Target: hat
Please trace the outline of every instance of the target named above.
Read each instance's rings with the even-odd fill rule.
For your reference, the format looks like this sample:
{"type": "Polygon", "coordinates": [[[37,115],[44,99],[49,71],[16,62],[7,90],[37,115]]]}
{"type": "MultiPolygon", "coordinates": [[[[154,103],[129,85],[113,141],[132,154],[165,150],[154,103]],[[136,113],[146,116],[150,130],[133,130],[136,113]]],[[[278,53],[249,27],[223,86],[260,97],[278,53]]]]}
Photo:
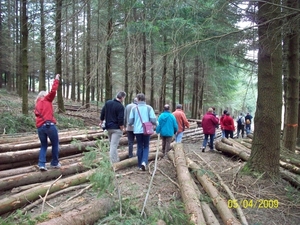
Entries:
{"type": "Polygon", "coordinates": [[[223,114],[226,114],[227,112],[227,110],[225,110],[224,109],[223,114]]]}
{"type": "Polygon", "coordinates": [[[213,108],[208,108],[208,112],[213,112],[213,108]]]}

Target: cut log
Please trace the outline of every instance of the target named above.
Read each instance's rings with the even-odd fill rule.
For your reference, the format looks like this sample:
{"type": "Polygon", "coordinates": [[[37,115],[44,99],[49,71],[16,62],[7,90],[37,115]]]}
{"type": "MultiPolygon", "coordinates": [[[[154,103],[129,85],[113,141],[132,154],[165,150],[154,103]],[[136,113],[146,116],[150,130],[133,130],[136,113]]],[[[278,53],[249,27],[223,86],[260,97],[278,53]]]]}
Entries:
{"type": "Polygon", "coordinates": [[[300,174],[300,168],[292,164],[285,162],[284,162],[280,160],[279,162],[281,167],[284,167],[282,168],[286,169],[291,172],[296,174],[300,174]]]}
{"type": "Polygon", "coordinates": [[[71,225],[69,224],[76,225],[80,225],[93,224],[97,222],[97,220],[101,219],[101,218],[105,217],[112,208],[113,204],[112,198],[105,198],[101,199],[97,199],[92,202],[88,204],[68,212],[60,216],[44,222],[38,224],[41,225],[71,225]]]}
{"type": "MultiPolygon", "coordinates": [[[[21,174],[25,174],[38,171],[37,170],[37,165],[32,166],[28,166],[24,167],[16,168],[5,170],[0,171],[0,179],[7,177],[9,177],[21,174]]],[[[60,163],[65,166],[68,165],[76,163],[81,162],[83,156],[80,154],[79,156],[78,154],[76,158],[72,158],[66,159],[62,158],[60,159],[60,163]]],[[[35,162],[35,164],[37,164],[37,160],[39,159],[36,159],[35,162]]]]}
{"type": "MultiPolygon", "coordinates": [[[[39,195],[44,196],[52,182],[48,182],[40,186],[35,187],[14,195],[0,200],[0,215],[2,215],[8,212],[18,209],[23,206],[39,198],[39,195]]],[[[94,173],[94,170],[89,170],[89,171],[82,173],[77,174],[60,180],[55,183],[49,191],[49,194],[55,192],[59,190],[62,190],[68,187],[88,182],[88,177],[94,173]]]]}
{"type": "MultiPolygon", "coordinates": [[[[220,224],[218,220],[213,212],[210,207],[208,203],[204,201],[200,201],[201,206],[204,218],[206,222],[206,224],[214,225],[218,225],[220,224]]],[[[195,190],[197,196],[199,196],[198,199],[201,199],[202,194],[196,184],[192,178],[191,183],[195,190]]],[[[175,162],[175,160],[174,151],[169,151],[168,153],[168,157],[172,160],[171,161],[175,162]]]]}
{"type": "Polygon", "coordinates": [[[218,191],[210,180],[209,177],[201,172],[200,173],[201,169],[198,165],[188,158],[187,159],[187,164],[190,169],[194,172],[196,176],[198,181],[199,181],[206,192],[210,197],[211,198],[214,205],[217,209],[221,217],[224,224],[238,225],[242,224],[237,220],[232,212],[228,207],[227,201],[220,195],[218,191]]]}
{"type": "MultiPolygon", "coordinates": [[[[32,149],[30,150],[25,150],[13,152],[0,153],[0,162],[4,164],[7,163],[13,163],[23,161],[28,161],[34,159],[38,159],[40,149],[32,149]]],[[[60,148],[60,157],[67,156],[80,153],[86,150],[87,147],[96,147],[96,141],[92,141],[88,142],[84,142],[73,144],[61,145],[60,148]]],[[[47,157],[51,157],[51,147],[49,147],[48,146],[47,157]]]]}
{"type": "Polygon", "coordinates": [[[230,146],[221,142],[222,141],[217,141],[215,145],[216,149],[225,153],[232,155],[239,156],[242,160],[246,161],[248,160],[250,156],[246,151],[240,150],[232,146],[230,146]]]}
{"type": "Polygon", "coordinates": [[[293,186],[298,189],[300,189],[300,178],[299,176],[292,173],[288,171],[281,169],[280,168],[280,173],[282,178],[287,181],[293,186]]]}
{"type": "MultiPolygon", "coordinates": [[[[122,169],[132,166],[137,166],[138,161],[137,157],[132,157],[134,158],[130,158],[113,164],[114,170],[117,171],[121,169],[122,169]]],[[[154,160],[155,159],[156,153],[151,153],[150,151],[148,159],[150,162],[150,160],[154,160]]],[[[161,157],[163,157],[163,153],[161,151],[158,156],[161,157]]],[[[155,151],[155,149],[152,150],[155,151]]]]}
{"type": "Polygon", "coordinates": [[[190,221],[194,224],[206,224],[205,221],[202,211],[199,199],[198,200],[197,195],[193,186],[191,180],[192,179],[188,170],[186,162],[185,155],[183,151],[183,147],[182,143],[178,143],[174,145],[174,150],[176,169],[177,174],[180,187],[181,196],[184,203],[185,207],[186,214],[190,216],[190,221]]]}
{"type": "Polygon", "coordinates": [[[66,176],[73,174],[82,172],[88,170],[88,168],[84,167],[81,162],[67,166],[63,166],[59,169],[51,169],[47,171],[41,172],[40,171],[36,172],[27,173],[1,179],[0,180],[0,191],[9,190],[15,187],[40,182],[48,181],[57,177],[61,175],[66,176]]]}

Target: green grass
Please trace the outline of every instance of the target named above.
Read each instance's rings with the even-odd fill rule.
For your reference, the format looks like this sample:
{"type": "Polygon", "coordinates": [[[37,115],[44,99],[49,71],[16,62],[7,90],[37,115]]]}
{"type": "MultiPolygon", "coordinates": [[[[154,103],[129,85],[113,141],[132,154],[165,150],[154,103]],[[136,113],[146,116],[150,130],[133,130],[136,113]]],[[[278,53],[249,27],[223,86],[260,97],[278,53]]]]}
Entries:
{"type": "MultiPolygon", "coordinates": [[[[9,93],[4,89],[0,89],[0,134],[14,134],[28,132],[36,132],[35,120],[35,116],[33,112],[34,108],[34,101],[37,94],[35,93],[29,93],[28,108],[28,115],[22,114],[22,100],[17,94],[13,93],[9,93]]],[[[57,121],[57,125],[58,129],[80,128],[84,128],[84,123],[82,119],[80,119],[73,117],[67,116],[63,114],[54,113],[54,117],[55,117],[57,121]]]]}

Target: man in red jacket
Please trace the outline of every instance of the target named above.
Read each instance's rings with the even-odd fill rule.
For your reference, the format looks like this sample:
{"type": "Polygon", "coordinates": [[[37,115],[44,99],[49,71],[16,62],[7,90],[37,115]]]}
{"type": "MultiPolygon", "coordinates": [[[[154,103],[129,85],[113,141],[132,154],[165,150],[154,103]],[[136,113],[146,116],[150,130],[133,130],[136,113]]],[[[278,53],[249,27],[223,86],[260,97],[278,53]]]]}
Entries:
{"type": "Polygon", "coordinates": [[[207,145],[208,139],[208,137],[210,137],[210,141],[209,148],[210,146],[210,151],[213,151],[213,143],[215,135],[216,126],[218,125],[219,120],[213,113],[213,109],[211,108],[209,108],[207,112],[202,119],[202,126],[204,135],[204,139],[202,145],[202,152],[204,152],[207,145]]]}
{"type": "Polygon", "coordinates": [[[59,144],[58,131],[56,127],[56,120],[53,114],[53,108],[52,103],[56,95],[57,90],[59,85],[59,79],[60,75],[57,74],[54,81],[50,92],[48,93],[45,91],[41,91],[38,95],[36,99],[35,108],[34,112],[36,117],[36,125],[38,132],[38,136],[40,140],[41,144],[39,155],[38,167],[42,171],[47,171],[46,164],[46,155],[48,144],[47,138],[49,137],[52,147],[52,160],[49,167],[56,168],[60,168],[61,166],[59,162],[59,144]]]}
{"type": "Polygon", "coordinates": [[[174,117],[175,116],[178,126],[178,131],[176,132],[175,139],[176,143],[181,143],[181,142],[183,135],[183,131],[185,130],[185,126],[187,128],[189,128],[189,123],[183,110],[182,111],[182,106],[183,105],[179,104],[176,106],[176,110],[173,113],[174,117]]]}

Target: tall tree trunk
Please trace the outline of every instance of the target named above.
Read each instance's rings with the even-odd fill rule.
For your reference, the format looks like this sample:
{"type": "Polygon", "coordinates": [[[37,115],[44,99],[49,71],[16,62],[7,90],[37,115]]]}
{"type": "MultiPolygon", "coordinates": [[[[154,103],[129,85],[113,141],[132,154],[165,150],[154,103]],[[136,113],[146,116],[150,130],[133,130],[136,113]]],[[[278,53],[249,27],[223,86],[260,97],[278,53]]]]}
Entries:
{"type": "Polygon", "coordinates": [[[27,21],[28,23],[27,10],[27,0],[22,0],[22,11],[21,15],[22,17],[21,22],[22,42],[22,91],[22,112],[24,115],[28,115],[28,26],[27,21]]]}
{"type": "Polygon", "coordinates": [[[44,9],[44,0],[40,0],[40,8],[41,18],[40,16],[41,22],[41,29],[40,33],[41,37],[41,61],[39,79],[39,91],[46,90],[46,85],[45,70],[46,64],[45,66],[46,60],[46,49],[45,32],[46,32],[45,28],[44,9]]]}
{"type": "MultiPolygon", "coordinates": [[[[129,73],[128,56],[129,58],[128,49],[129,48],[128,37],[127,32],[125,32],[124,39],[124,91],[127,93],[129,93],[129,73]]],[[[124,29],[127,30],[127,27],[128,15],[125,11],[124,18],[124,29]]],[[[129,104],[131,99],[127,98],[125,98],[125,105],[129,104]]]]}
{"type": "Polygon", "coordinates": [[[177,66],[176,55],[173,60],[173,82],[172,86],[173,84],[172,93],[172,110],[174,111],[176,108],[176,95],[177,85],[176,87],[177,83],[177,66]]]}
{"type": "Polygon", "coordinates": [[[55,27],[55,70],[55,74],[59,74],[61,75],[60,80],[60,84],[58,88],[57,94],[57,98],[58,108],[59,112],[63,112],[65,111],[62,93],[62,68],[61,40],[61,30],[62,10],[62,0],[56,0],[56,8],[55,27]]]}
{"type": "MultiPolygon", "coordinates": [[[[146,38],[146,34],[144,31],[142,34],[142,43],[143,47],[142,54],[142,91],[145,95],[146,93],[146,64],[147,48],[146,38]]],[[[144,6],[143,17],[143,21],[145,21],[145,10],[146,10],[144,6]]]]}
{"type": "MultiPolygon", "coordinates": [[[[77,89],[77,102],[80,102],[81,100],[81,91],[80,74],[79,76],[80,72],[80,66],[79,68],[80,57],[79,53],[80,51],[80,47],[77,43],[76,48],[76,69],[75,73],[77,74],[77,81],[76,85],[77,89]]],[[[76,41],[78,44],[79,40],[79,22],[77,18],[76,23],[76,41]]]]}
{"type": "Polygon", "coordinates": [[[106,56],[106,60],[105,83],[105,99],[106,101],[112,99],[112,78],[111,63],[112,47],[110,41],[112,37],[113,29],[112,9],[112,0],[108,0],[108,12],[107,31],[107,45],[106,56]]]}
{"type": "Polygon", "coordinates": [[[22,63],[21,52],[22,44],[21,31],[21,27],[20,23],[21,19],[19,16],[19,10],[21,13],[22,7],[22,1],[16,0],[15,16],[16,18],[16,43],[18,43],[16,49],[17,54],[16,59],[16,90],[19,96],[21,97],[22,95],[22,63]],[[20,22],[19,20],[20,18],[20,22]],[[19,26],[20,24],[20,28],[19,26]]]}
{"type": "Polygon", "coordinates": [[[167,45],[167,37],[165,33],[163,36],[164,49],[163,54],[163,71],[161,83],[161,91],[159,103],[159,110],[162,110],[165,103],[166,95],[167,76],[167,53],[166,49],[167,45]]]}
{"type": "Polygon", "coordinates": [[[201,60],[201,68],[199,68],[200,72],[200,78],[199,76],[200,81],[199,81],[198,102],[199,103],[197,117],[199,119],[201,118],[201,114],[203,114],[203,105],[204,91],[205,75],[205,71],[206,71],[205,67],[205,63],[204,60],[201,60]]]}
{"type": "Polygon", "coordinates": [[[198,102],[199,80],[199,56],[196,56],[195,60],[194,61],[195,65],[194,72],[193,89],[192,106],[192,118],[197,118],[198,106],[198,102]]]}
{"type": "Polygon", "coordinates": [[[185,101],[185,98],[184,100],[185,92],[185,87],[186,71],[186,60],[187,59],[183,58],[182,67],[182,75],[181,90],[181,101],[180,101],[183,106],[185,101]]]}
{"type": "MultiPolygon", "coordinates": [[[[288,44],[288,55],[287,59],[288,69],[287,86],[286,99],[285,118],[283,142],[283,146],[293,152],[295,151],[295,149],[297,138],[298,121],[299,93],[299,24],[299,20],[298,15],[288,16],[287,20],[289,24],[289,33],[287,34],[288,44]]],[[[292,8],[298,9],[299,5],[298,0],[287,0],[287,7],[292,8]]]]}
{"type": "Polygon", "coordinates": [[[154,106],[154,77],[155,68],[154,61],[154,44],[153,37],[151,37],[151,51],[150,55],[151,67],[150,71],[151,75],[150,88],[150,105],[153,106],[154,106]]]}
{"type": "MultiPolygon", "coordinates": [[[[72,18],[72,53],[71,52],[72,56],[71,63],[72,67],[71,71],[72,75],[71,80],[71,100],[74,101],[75,101],[75,97],[76,91],[75,93],[76,87],[76,75],[75,77],[76,72],[75,67],[76,69],[75,60],[76,57],[75,52],[75,33],[76,25],[75,20],[75,16],[74,16],[72,18]]],[[[74,0],[72,0],[72,11],[73,15],[76,15],[75,14],[76,10],[75,9],[76,5],[76,1],[74,0]]]]}
{"type": "Polygon", "coordinates": [[[89,109],[90,107],[90,100],[91,82],[91,62],[90,64],[91,58],[90,54],[91,38],[91,5],[90,0],[87,0],[87,23],[86,42],[86,108],[89,109]]]}
{"type": "Polygon", "coordinates": [[[0,88],[2,88],[2,75],[4,71],[3,72],[4,65],[3,60],[4,58],[3,53],[4,45],[3,41],[4,39],[4,35],[2,34],[4,34],[3,30],[2,21],[3,20],[2,17],[3,17],[2,12],[2,4],[0,4],[0,60],[1,58],[0,63],[0,88]]]}
{"type": "Polygon", "coordinates": [[[280,15],[280,0],[269,0],[271,1],[258,2],[258,35],[259,39],[258,66],[258,95],[255,119],[255,125],[257,128],[254,133],[251,155],[247,165],[254,171],[262,173],[271,177],[275,177],[279,176],[279,163],[280,147],[281,125],[282,97],[282,58],[281,41],[280,20],[272,20],[280,15]]]}

